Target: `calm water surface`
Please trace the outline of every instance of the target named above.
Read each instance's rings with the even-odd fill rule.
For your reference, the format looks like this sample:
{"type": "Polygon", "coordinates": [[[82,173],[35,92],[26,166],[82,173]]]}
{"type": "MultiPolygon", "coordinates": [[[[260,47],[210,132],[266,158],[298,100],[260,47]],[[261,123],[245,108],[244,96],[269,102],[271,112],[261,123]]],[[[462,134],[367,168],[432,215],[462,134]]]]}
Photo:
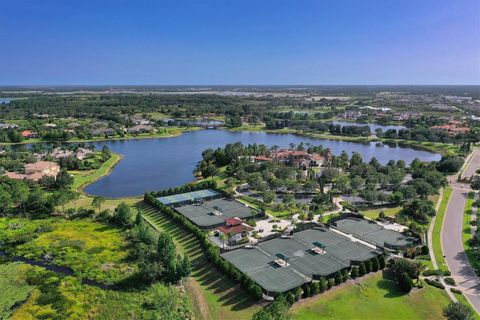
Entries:
{"type": "Polygon", "coordinates": [[[360,123],[356,122],[338,121],[327,122],[330,124],[345,126],[364,126],[368,125],[370,127],[370,131],[374,134],[376,129],[380,128],[385,132],[386,130],[393,129],[399,130],[404,129],[406,129],[406,127],[399,125],[384,125],[373,123],[360,123]]]}
{"type": "Polygon", "coordinates": [[[392,159],[396,160],[403,159],[408,165],[415,157],[425,161],[440,160],[440,155],[422,150],[416,150],[409,147],[379,146],[375,143],[360,143],[304,137],[292,134],[277,134],[254,132],[232,132],[224,130],[203,130],[188,132],[178,137],[168,138],[106,141],[93,144],[100,149],[106,144],[111,150],[124,156],[111,173],[85,188],[86,193],[111,197],[120,197],[141,195],[146,192],[168,188],[184,184],[194,179],[193,171],[197,163],[201,158],[202,151],[208,148],[222,147],[229,143],[241,142],[246,145],[256,143],[271,146],[288,147],[291,142],[296,144],[309,142],[313,145],[322,145],[331,149],[334,154],[340,154],[344,149],[350,153],[354,151],[361,153],[365,162],[375,156],[381,163],[385,163],[392,159]]]}

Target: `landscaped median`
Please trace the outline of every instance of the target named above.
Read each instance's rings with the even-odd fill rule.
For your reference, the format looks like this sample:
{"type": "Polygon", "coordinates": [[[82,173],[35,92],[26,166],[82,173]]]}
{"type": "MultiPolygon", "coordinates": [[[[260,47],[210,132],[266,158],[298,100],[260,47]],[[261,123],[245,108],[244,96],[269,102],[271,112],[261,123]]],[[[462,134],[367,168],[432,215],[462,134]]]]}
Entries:
{"type": "MultiPolygon", "coordinates": [[[[472,232],[472,227],[471,223],[473,216],[473,210],[472,210],[475,199],[475,192],[470,192],[467,197],[464,214],[463,225],[463,243],[465,252],[473,269],[478,273],[480,272],[480,262],[473,251],[470,241],[473,235],[472,232]]],[[[478,215],[477,218],[478,221],[478,215]]]]}
{"type": "Polygon", "coordinates": [[[444,189],[441,201],[435,220],[432,236],[433,252],[438,265],[439,269],[444,270],[448,270],[443,254],[442,250],[441,241],[441,232],[444,218],[448,205],[453,189],[449,186],[444,189]]]}

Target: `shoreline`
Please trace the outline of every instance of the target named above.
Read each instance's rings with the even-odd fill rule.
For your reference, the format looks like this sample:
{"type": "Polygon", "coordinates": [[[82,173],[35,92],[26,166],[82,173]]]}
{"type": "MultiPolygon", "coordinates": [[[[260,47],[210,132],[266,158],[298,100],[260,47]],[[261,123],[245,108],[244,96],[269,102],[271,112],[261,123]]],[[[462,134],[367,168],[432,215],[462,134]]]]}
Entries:
{"type": "MultiPolygon", "coordinates": [[[[265,129],[265,127],[253,126],[243,126],[236,128],[230,128],[222,127],[215,130],[223,130],[231,132],[253,132],[275,134],[291,134],[318,139],[342,141],[357,143],[369,143],[376,142],[396,144],[400,146],[404,146],[439,154],[443,156],[450,155],[459,155],[456,145],[437,142],[422,142],[409,140],[372,137],[331,135],[323,133],[306,132],[296,129],[285,128],[283,129],[265,129]]],[[[16,146],[29,144],[46,143],[90,143],[114,141],[170,138],[176,137],[180,136],[186,132],[207,130],[200,127],[188,127],[184,128],[175,128],[172,132],[165,135],[142,135],[123,137],[119,137],[87,139],[74,139],[65,141],[26,140],[16,143],[4,142],[0,142],[0,146],[16,146]]]]}
{"type": "Polygon", "coordinates": [[[65,141],[50,141],[34,139],[29,139],[19,142],[14,143],[10,142],[0,142],[0,146],[15,146],[31,144],[46,143],[63,143],[67,144],[72,143],[90,143],[110,141],[135,140],[149,139],[162,138],[170,138],[179,136],[186,132],[202,130],[202,128],[198,127],[187,127],[183,128],[175,128],[172,132],[165,135],[155,134],[142,135],[118,137],[102,137],[90,139],[73,139],[65,141]]]}

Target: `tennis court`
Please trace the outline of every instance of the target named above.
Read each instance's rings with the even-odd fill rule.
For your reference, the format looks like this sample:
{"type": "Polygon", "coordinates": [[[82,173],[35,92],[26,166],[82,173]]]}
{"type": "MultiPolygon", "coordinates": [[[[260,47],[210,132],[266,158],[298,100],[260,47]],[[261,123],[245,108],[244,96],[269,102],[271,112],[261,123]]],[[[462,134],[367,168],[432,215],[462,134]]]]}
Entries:
{"type": "Polygon", "coordinates": [[[233,199],[224,198],[220,198],[179,206],[174,209],[186,217],[198,226],[202,228],[213,228],[224,224],[225,219],[236,217],[243,219],[251,218],[258,213],[253,209],[233,199]]]}
{"type": "Polygon", "coordinates": [[[357,238],[368,242],[382,248],[397,249],[401,249],[411,245],[415,244],[415,239],[402,234],[399,232],[392,230],[385,229],[380,225],[372,221],[356,218],[347,218],[336,221],[333,225],[340,231],[349,234],[357,238]]]}
{"type": "Polygon", "coordinates": [[[166,205],[170,205],[190,203],[197,201],[209,199],[220,196],[220,193],[212,189],[206,189],[200,190],[180,194],[176,194],[157,198],[162,204],[166,205]]]}
{"type": "Polygon", "coordinates": [[[241,248],[221,255],[239,270],[250,277],[270,295],[284,292],[321,277],[331,277],[337,272],[379,255],[379,251],[365,245],[352,241],[348,238],[321,227],[317,227],[295,233],[292,237],[278,238],[263,242],[253,248],[241,248]],[[276,262],[280,259],[284,262],[283,266],[276,262]]]}

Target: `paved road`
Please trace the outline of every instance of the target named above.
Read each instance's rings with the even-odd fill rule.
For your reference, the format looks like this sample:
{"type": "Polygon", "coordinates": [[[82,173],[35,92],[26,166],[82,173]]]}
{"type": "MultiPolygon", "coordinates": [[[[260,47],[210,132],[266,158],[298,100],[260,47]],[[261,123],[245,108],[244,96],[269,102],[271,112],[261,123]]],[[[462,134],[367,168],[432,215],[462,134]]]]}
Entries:
{"type": "MultiPolygon", "coordinates": [[[[464,251],[462,238],[464,211],[467,195],[469,191],[469,185],[458,183],[452,180],[451,183],[453,190],[445,215],[441,234],[442,248],[446,262],[458,287],[463,291],[465,296],[480,315],[480,279],[475,273],[469,264],[468,259],[464,251]]],[[[465,175],[473,175],[476,169],[480,167],[480,150],[475,150],[471,159],[464,171],[465,175]]]]}

